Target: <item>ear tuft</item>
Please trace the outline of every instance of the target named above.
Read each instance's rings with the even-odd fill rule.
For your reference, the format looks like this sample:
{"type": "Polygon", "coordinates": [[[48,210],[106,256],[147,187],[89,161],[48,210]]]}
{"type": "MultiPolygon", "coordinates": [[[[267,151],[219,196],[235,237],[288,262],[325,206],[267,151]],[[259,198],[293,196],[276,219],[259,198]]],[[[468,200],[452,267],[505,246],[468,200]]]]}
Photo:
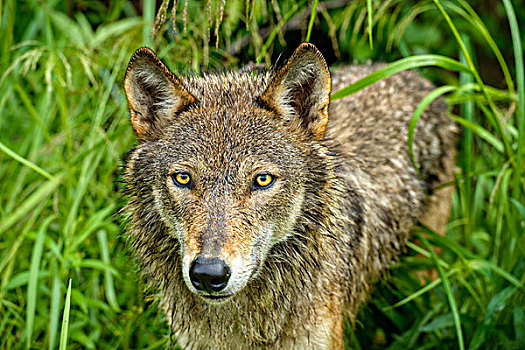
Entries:
{"type": "Polygon", "coordinates": [[[264,107],[274,111],[291,123],[298,124],[311,133],[314,139],[321,140],[324,136],[328,121],[328,114],[329,98],[331,90],[331,77],[325,60],[320,52],[313,44],[303,43],[297,48],[292,56],[281,69],[276,72],[271,79],[269,84],[265,91],[259,98],[259,103],[264,107]]]}
{"type": "Polygon", "coordinates": [[[124,80],[124,85],[130,111],[131,121],[132,126],[139,140],[144,141],[156,140],[162,137],[169,122],[181,111],[189,105],[195,103],[196,99],[186,90],[180,81],[162,62],[150,48],[142,47],[134,53],[129,63],[124,80]]]}

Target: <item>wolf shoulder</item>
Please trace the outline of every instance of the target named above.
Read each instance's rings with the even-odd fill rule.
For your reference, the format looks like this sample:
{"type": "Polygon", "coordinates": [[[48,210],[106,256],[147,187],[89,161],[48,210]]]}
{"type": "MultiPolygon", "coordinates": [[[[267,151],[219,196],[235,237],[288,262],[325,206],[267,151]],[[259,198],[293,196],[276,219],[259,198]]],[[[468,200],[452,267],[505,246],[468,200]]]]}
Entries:
{"type": "MultiPolygon", "coordinates": [[[[417,107],[426,95],[436,88],[430,81],[424,78],[417,71],[404,71],[381,80],[353,94],[331,102],[329,115],[330,119],[327,132],[328,137],[340,141],[343,145],[365,139],[369,139],[375,143],[387,145],[392,142],[397,143],[406,142],[409,124],[417,107]]],[[[331,68],[332,78],[332,93],[336,92],[386,66],[386,64],[366,64],[364,65],[354,65],[338,66],[331,68]]],[[[424,129],[425,124],[430,123],[452,128],[453,123],[447,116],[447,105],[440,97],[428,106],[418,124],[418,130],[424,129]]]]}

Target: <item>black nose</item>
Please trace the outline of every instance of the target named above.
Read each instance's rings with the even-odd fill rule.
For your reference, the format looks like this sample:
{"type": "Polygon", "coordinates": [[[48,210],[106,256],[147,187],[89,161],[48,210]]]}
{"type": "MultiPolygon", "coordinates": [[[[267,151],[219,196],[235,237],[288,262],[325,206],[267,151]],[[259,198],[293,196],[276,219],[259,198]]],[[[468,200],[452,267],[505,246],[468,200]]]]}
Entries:
{"type": "Polygon", "coordinates": [[[230,276],[230,269],[223,260],[216,258],[207,258],[197,257],[192,263],[190,267],[189,274],[192,284],[195,288],[201,291],[212,292],[218,292],[224,289],[226,286],[230,276]]]}

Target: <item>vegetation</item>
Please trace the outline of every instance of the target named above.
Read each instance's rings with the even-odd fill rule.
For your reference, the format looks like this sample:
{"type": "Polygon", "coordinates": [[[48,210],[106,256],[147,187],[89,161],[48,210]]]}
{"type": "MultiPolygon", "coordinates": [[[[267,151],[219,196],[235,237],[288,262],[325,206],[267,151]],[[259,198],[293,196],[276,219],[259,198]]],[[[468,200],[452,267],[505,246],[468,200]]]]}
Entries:
{"type": "Polygon", "coordinates": [[[329,63],[374,60],[395,63],[333,95],[335,100],[400,70],[417,68],[439,86],[418,108],[410,127],[412,131],[423,107],[442,94],[450,103],[450,114],[463,128],[458,157],[456,180],[453,211],[446,236],[440,236],[422,226],[416,228],[406,255],[379,285],[353,327],[347,324],[348,349],[519,349],[525,345],[524,275],[525,221],[525,111],[522,31],[525,8],[510,1],[423,0],[287,1],[252,0],[164,1],[162,5],[153,1],[0,0],[0,348],[97,348],[163,348],[167,343],[167,329],[150,293],[145,293],[128,255],[117,210],[122,206],[119,166],[126,151],[136,142],[129,124],[122,83],[125,67],[134,49],[145,44],[154,48],[177,71],[234,68],[252,61],[270,64],[281,52],[289,53],[306,37],[326,53],[329,63]]]}

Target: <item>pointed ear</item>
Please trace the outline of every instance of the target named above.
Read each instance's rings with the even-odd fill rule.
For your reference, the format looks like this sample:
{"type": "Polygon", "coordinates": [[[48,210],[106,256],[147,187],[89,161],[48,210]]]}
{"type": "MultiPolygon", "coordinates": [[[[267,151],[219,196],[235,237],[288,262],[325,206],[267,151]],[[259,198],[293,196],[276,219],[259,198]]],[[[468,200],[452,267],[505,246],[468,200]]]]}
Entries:
{"type": "Polygon", "coordinates": [[[331,91],[331,78],[326,62],[321,54],[313,44],[303,43],[296,50],[292,56],[280,70],[274,74],[266,90],[259,98],[259,102],[263,107],[274,111],[294,124],[298,124],[309,131],[315,139],[320,140],[324,137],[328,121],[329,96],[331,91]]]}
{"type": "Polygon", "coordinates": [[[180,81],[160,60],[153,51],[144,47],[137,50],[133,55],[129,63],[124,80],[125,91],[129,106],[132,126],[139,140],[148,141],[159,139],[163,134],[168,124],[179,112],[189,105],[196,102],[195,98],[186,90],[180,81]]]}

